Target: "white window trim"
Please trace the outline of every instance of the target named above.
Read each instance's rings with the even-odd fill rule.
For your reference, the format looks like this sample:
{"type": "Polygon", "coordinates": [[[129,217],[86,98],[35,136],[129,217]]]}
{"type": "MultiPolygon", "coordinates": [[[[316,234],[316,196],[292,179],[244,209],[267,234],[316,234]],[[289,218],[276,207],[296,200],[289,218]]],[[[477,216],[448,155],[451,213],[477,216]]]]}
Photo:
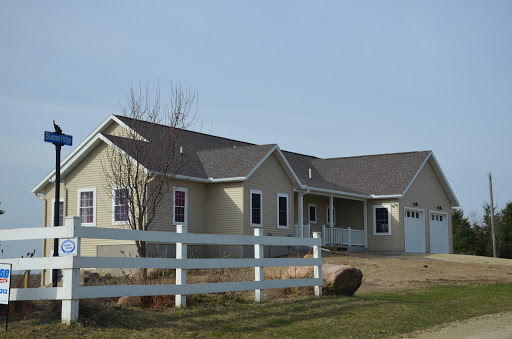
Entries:
{"type": "Polygon", "coordinates": [[[318,210],[316,204],[309,203],[308,206],[307,212],[308,216],[308,223],[311,224],[315,224],[317,223],[318,215],[318,210]],[[314,207],[315,209],[315,219],[313,220],[311,220],[310,207],[314,207]]]}
{"type": "Polygon", "coordinates": [[[262,227],[263,221],[263,200],[262,191],[260,190],[255,190],[251,189],[250,192],[250,198],[249,200],[250,204],[249,208],[250,212],[250,226],[257,227],[262,227]],[[259,194],[260,196],[260,223],[258,224],[252,222],[253,218],[251,217],[253,216],[252,209],[252,195],[255,194],[259,194]]]}
{"type": "MultiPolygon", "coordinates": [[[[326,219],[327,225],[330,225],[329,220],[329,206],[326,206],[326,219]]],[[[334,205],[333,208],[333,225],[336,226],[336,209],[334,205]]]]}
{"type": "MultiPolygon", "coordinates": [[[[54,225],[54,214],[55,198],[53,198],[52,201],[51,218],[51,225],[49,226],[53,227],[54,225]]],[[[65,213],[64,208],[65,208],[64,203],[64,198],[60,198],[59,200],[63,203],[63,224],[64,222],[65,213]]]]}
{"type": "MultiPolygon", "coordinates": [[[[124,186],[113,186],[112,189],[112,225],[128,225],[129,223],[129,221],[116,221],[115,218],[115,191],[119,189],[129,189],[128,187],[124,186]]],[[[128,210],[128,218],[130,218],[130,214],[128,210]]]]}
{"type": "Polygon", "coordinates": [[[93,188],[81,188],[77,190],[77,215],[81,217],[80,210],[80,193],[92,191],[93,193],[93,222],[91,223],[81,223],[81,226],[96,226],[96,221],[97,221],[96,217],[97,209],[97,198],[96,187],[91,187],[93,188]]]}
{"type": "Polygon", "coordinates": [[[373,235],[375,236],[379,236],[384,235],[384,236],[388,235],[392,235],[392,222],[391,209],[391,205],[389,204],[385,204],[381,205],[374,205],[373,208],[373,235]],[[376,230],[376,209],[378,208],[386,208],[388,211],[388,232],[386,233],[377,233],[376,230]]]}
{"type": "Polygon", "coordinates": [[[172,213],[173,225],[187,225],[188,223],[188,190],[187,188],[177,187],[173,187],[173,206],[172,213]],[[177,191],[184,191],[185,193],[185,203],[184,218],[184,222],[177,222],[175,218],[175,207],[176,209],[175,200],[176,202],[175,196],[175,192],[177,191]]]}
{"type": "Polygon", "coordinates": [[[288,201],[289,203],[288,194],[281,193],[277,193],[277,228],[282,229],[289,229],[289,206],[288,201]],[[286,198],[286,226],[280,225],[279,224],[279,198],[282,197],[286,198]]]}

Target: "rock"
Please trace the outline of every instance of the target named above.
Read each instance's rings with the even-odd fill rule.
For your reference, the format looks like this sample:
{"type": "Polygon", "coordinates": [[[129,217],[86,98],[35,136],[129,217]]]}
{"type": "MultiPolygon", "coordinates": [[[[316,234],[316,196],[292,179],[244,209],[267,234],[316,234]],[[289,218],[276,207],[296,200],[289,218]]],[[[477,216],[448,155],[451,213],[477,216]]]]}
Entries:
{"type": "Polygon", "coordinates": [[[81,271],[80,274],[80,284],[83,285],[98,285],[101,279],[99,274],[94,272],[88,271],[81,271]]]}
{"type": "Polygon", "coordinates": [[[323,292],[327,294],[340,294],[353,295],[361,285],[363,276],[361,270],[349,265],[342,265],[324,264],[322,267],[322,276],[324,281],[323,292]]]}
{"type": "Polygon", "coordinates": [[[117,305],[126,306],[139,306],[142,304],[142,300],[140,296],[125,296],[123,297],[122,297],[118,300],[117,305]]]}
{"type": "MultiPolygon", "coordinates": [[[[355,293],[361,284],[363,276],[361,270],[349,265],[345,265],[323,264],[322,267],[323,289],[323,293],[328,294],[342,294],[351,295],[355,293]]],[[[291,266],[282,274],[282,279],[307,278],[313,278],[314,270],[312,266],[291,266]]]]}

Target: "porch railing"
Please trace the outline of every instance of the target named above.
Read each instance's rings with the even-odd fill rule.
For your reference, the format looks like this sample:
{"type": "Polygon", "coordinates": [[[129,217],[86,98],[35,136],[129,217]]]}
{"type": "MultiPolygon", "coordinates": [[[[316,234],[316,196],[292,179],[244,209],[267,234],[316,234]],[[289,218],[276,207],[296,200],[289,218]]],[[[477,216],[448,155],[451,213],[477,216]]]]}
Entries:
{"type": "Polygon", "coordinates": [[[322,240],[323,246],[332,246],[341,247],[345,246],[349,247],[354,246],[365,246],[365,230],[354,230],[350,227],[345,228],[341,227],[330,227],[322,224],[322,240]]]}

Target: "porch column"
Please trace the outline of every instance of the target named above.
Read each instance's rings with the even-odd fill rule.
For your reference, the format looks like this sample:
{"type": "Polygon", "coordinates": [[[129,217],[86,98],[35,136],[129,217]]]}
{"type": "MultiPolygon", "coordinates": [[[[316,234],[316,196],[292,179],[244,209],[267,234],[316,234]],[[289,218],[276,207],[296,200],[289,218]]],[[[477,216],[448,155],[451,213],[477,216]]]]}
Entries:
{"type": "Polygon", "coordinates": [[[303,194],[304,193],[300,192],[298,194],[298,215],[299,233],[299,237],[303,238],[303,194]]]}
{"type": "Polygon", "coordinates": [[[365,234],[364,239],[365,243],[365,247],[368,247],[368,236],[367,219],[367,200],[364,200],[363,203],[363,209],[364,217],[363,215],[364,225],[364,230],[365,234]]]}
{"type": "Polygon", "coordinates": [[[334,225],[334,215],[333,200],[333,196],[330,196],[329,199],[329,206],[330,204],[329,211],[329,215],[330,227],[333,227],[334,225]]]}

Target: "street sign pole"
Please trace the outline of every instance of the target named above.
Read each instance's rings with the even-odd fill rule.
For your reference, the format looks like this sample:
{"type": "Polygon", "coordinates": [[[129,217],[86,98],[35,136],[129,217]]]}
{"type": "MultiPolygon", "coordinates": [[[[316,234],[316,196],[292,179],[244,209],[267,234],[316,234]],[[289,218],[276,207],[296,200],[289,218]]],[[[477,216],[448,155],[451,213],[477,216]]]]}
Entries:
{"type": "MultiPolygon", "coordinates": [[[[55,190],[54,213],[54,226],[62,226],[59,224],[60,216],[60,166],[61,144],[54,143],[56,151],[56,171],[55,190]]],[[[55,237],[54,242],[53,256],[55,257],[59,255],[59,239],[55,237]]],[[[53,287],[57,287],[58,277],[58,269],[53,269],[52,273],[53,281],[53,287]]]]}
{"type": "MultiPolygon", "coordinates": [[[[61,129],[53,120],[55,131],[54,133],[45,131],[44,136],[44,141],[52,143],[55,145],[56,153],[56,167],[55,190],[54,213],[54,218],[53,227],[60,226],[60,220],[60,162],[61,149],[62,145],[72,146],[72,136],[63,134],[61,129]]],[[[52,279],[53,287],[57,287],[58,277],[58,269],[52,269],[52,279]]],[[[54,242],[53,257],[59,256],[59,239],[55,237],[54,242]]]]}

